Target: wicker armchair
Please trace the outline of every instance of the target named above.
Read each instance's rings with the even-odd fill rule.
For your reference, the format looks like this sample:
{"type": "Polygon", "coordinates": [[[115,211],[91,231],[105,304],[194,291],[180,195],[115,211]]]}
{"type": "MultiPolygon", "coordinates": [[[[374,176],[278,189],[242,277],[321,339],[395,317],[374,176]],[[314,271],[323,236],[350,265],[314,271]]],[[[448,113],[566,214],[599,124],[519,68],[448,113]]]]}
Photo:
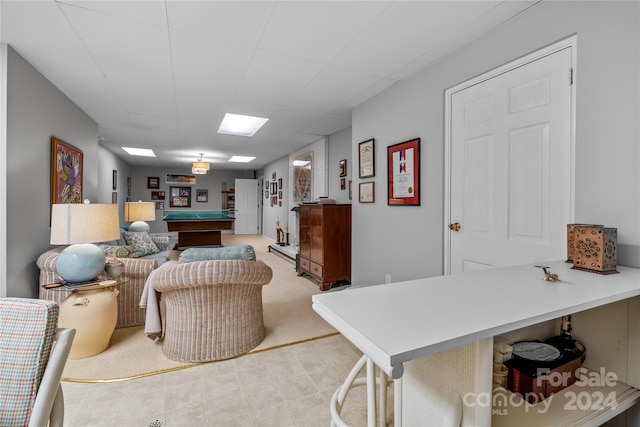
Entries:
{"type": "Polygon", "coordinates": [[[154,289],[161,293],[166,308],[163,352],[170,359],[182,362],[201,362],[226,359],[238,356],[251,350],[261,343],[265,336],[263,316],[262,287],[270,282],[272,277],[272,270],[263,261],[233,260],[209,260],[160,266],[149,279],[154,289]]]}
{"type": "MultiPolygon", "coordinates": [[[[144,325],[145,321],[145,310],[139,307],[139,303],[146,280],[150,273],[157,267],[156,259],[132,258],[118,258],[124,265],[124,273],[118,278],[127,282],[119,286],[118,305],[118,315],[116,328],[144,325]]],[[[54,301],[60,304],[69,296],[69,292],[62,292],[58,290],[44,289],[43,285],[55,282],[59,276],[56,270],[56,261],[59,254],[64,247],[59,247],[45,252],[37,259],[36,264],[40,268],[39,283],[39,298],[54,301]]]]}

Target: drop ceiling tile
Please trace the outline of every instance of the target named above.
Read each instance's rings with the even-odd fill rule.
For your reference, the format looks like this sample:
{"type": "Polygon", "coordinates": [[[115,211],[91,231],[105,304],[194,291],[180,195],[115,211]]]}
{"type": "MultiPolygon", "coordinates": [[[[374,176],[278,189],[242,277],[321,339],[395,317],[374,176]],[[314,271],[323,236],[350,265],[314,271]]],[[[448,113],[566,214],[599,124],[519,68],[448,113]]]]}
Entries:
{"type": "Polygon", "coordinates": [[[14,1],[2,1],[0,18],[1,22],[0,26],[2,41],[12,46],[16,51],[45,75],[54,70],[60,73],[64,70],[72,69],[76,73],[97,76],[101,75],[100,70],[78,36],[69,25],[64,15],[54,2],[14,1]]]}
{"type": "Polygon", "coordinates": [[[176,115],[177,111],[176,104],[172,87],[168,85],[160,87],[128,79],[116,79],[111,81],[112,85],[122,101],[128,113],[145,114],[163,116],[176,115]]]}
{"type": "Polygon", "coordinates": [[[377,82],[380,78],[369,75],[348,72],[332,67],[324,67],[320,73],[316,75],[312,81],[289,101],[288,105],[292,107],[307,108],[313,106],[320,111],[328,112],[340,106],[377,82]]]}
{"type": "Polygon", "coordinates": [[[392,3],[385,1],[351,1],[347,2],[315,1],[306,2],[294,1],[277,2],[259,45],[261,48],[315,61],[325,63],[335,56],[342,49],[346,42],[352,40],[383,10],[392,3]]]}
{"type": "MultiPolygon", "coordinates": [[[[307,85],[321,69],[321,65],[310,61],[261,50],[257,50],[251,62],[236,95],[236,101],[242,103],[257,99],[264,103],[285,104],[294,95],[307,85]]],[[[235,113],[245,113],[236,111],[235,113]]]]}
{"type": "Polygon", "coordinates": [[[162,26],[166,26],[165,7],[164,1],[153,0],[137,1],[107,1],[93,0],[89,1],[85,0],[56,0],[57,4],[76,7],[113,16],[122,19],[141,22],[142,23],[162,26]]]}
{"type": "Polygon", "coordinates": [[[113,16],[63,4],[64,12],[87,48],[91,50],[92,55],[102,71],[109,79],[134,79],[158,86],[173,84],[168,37],[166,29],[160,27],[117,18],[113,16]]]}
{"type": "Polygon", "coordinates": [[[497,5],[500,1],[436,1],[408,2],[397,2],[387,9],[333,60],[332,64],[338,66],[352,66],[351,70],[383,77],[388,75],[408,62],[414,59],[440,41],[445,40],[469,22],[497,5]]]}
{"type": "Polygon", "coordinates": [[[244,44],[252,47],[256,46],[275,2],[263,1],[166,1],[169,29],[179,29],[209,39],[244,44]]]}

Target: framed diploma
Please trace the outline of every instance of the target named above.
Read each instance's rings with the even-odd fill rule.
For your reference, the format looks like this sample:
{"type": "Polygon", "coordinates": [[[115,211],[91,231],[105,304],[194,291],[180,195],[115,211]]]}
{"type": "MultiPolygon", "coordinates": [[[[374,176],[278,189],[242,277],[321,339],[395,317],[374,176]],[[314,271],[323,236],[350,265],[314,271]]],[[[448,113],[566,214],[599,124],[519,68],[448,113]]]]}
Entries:
{"type": "Polygon", "coordinates": [[[366,141],[359,143],[359,178],[375,177],[375,161],[374,138],[366,141]]]}
{"type": "Polygon", "coordinates": [[[359,203],[375,203],[375,182],[371,181],[372,182],[367,182],[359,183],[359,203]]]}
{"type": "Polygon", "coordinates": [[[388,205],[409,205],[420,206],[420,193],[419,189],[420,175],[420,169],[419,165],[420,155],[419,150],[420,138],[417,138],[387,147],[388,175],[388,205]]]}

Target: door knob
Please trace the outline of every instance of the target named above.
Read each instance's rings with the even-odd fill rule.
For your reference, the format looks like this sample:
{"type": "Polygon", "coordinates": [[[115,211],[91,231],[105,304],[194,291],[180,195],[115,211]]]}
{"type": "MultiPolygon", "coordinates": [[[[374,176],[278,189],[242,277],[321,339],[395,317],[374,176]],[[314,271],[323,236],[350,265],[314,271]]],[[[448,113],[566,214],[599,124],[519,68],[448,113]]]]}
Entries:
{"type": "Polygon", "coordinates": [[[461,224],[457,222],[456,222],[449,225],[450,230],[457,232],[461,230],[461,224]]]}

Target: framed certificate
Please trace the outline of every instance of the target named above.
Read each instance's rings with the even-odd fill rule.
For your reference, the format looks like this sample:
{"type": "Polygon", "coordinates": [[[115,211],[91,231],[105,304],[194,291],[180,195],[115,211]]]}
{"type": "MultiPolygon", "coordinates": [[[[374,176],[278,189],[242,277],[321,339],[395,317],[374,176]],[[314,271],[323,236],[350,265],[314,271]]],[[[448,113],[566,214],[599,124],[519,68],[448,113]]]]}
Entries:
{"type": "Polygon", "coordinates": [[[359,143],[359,178],[366,178],[375,176],[375,151],[374,138],[366,141],[359,143]]]}
{"type": "Polygon", "coordinates": [[[419,150],[420,138],[417,138],[387,147],[388,175],[388,205],[420,205],[420,193],[419,189],[420,175],[420,155],[419,150]]]}
{"type": "Polygon", "coordinates": [[[359,183],[359,203],[375,203],[375,183],[376,182],[372,181],[368,182],[359,183]]]}

